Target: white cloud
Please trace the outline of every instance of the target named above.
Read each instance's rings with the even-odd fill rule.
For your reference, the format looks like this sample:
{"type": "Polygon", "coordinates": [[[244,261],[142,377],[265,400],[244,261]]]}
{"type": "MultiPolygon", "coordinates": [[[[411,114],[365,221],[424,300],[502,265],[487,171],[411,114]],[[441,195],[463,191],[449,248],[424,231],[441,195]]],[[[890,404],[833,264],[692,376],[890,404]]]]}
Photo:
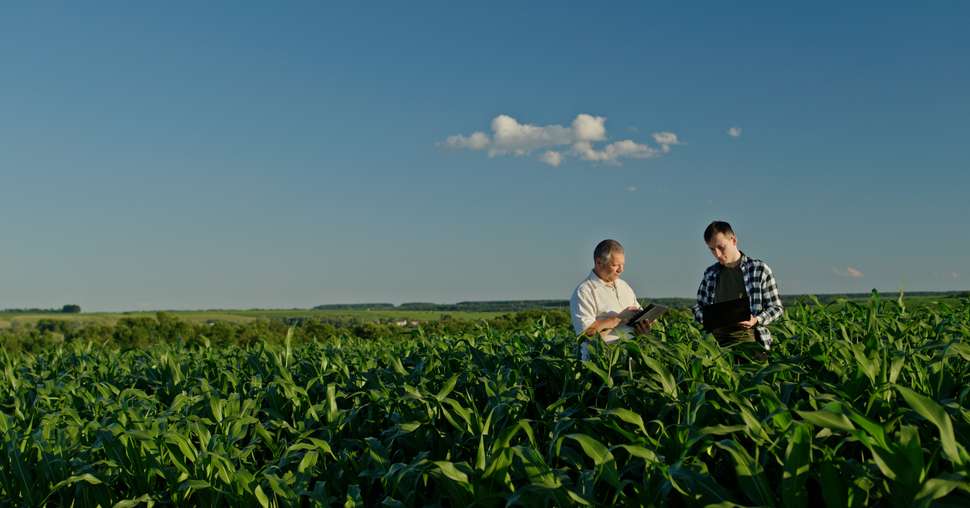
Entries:
{"type": "Polygon", "coordinates": [[[628,186],[626,189],[626,191],[631,192],[635,192],[639,189],[635,186],[628,186]]]}
{"type": "Polygon", "coordinates": [[[850,266],[845,268],[844,270],[837,268],[833,268],[833,272],[838,275],[843,277],[856,278],[860,278],[864,277],[863,272],[856,268],[850,266]]]}
{"type": "Polygon", "coordinates": [[[742,134],[742,129],[741,127],[733,126],[735,127],[730,127],[727,131],[728,135],[734,138],[739,138],[742,134]]]}
{"type": "Polygon", "coordinates": [[[669,132],[657,132],[652,134],[652,136],[656,143],[660,145],[662,153],[669,153],[671,145],[678,145],[682,144],[675,133],[669,132]]]}
{"type": "Polygon", "coordinates": [[[541,126],[521,122],[509,115],[503,114],[496,116],[491,123],[491,135],[479,131],[467,136],[460,134],[449,136],[441,145],[451,148],[481,151],[486,149],[490,157],[503,155],[528,156],[537,151],[543,151],[537,158],[540,162],[559,167],[567,156],[577,157],[587,161],[620,164],[622,159],[646,159],[669,153],[672,145],[684,145],[675,133],[663,131],[653,133],[652,137],[658,148],[628,139],[597,146],[593,143],[607,141],[606,117],[583,113],[576,116],[568,128],[557,124],[541,126]],[[571,147],[566,151],[554,149],[558,147],[571,147]]]}
{"type": "Polygon", "coordinates": [[[956,272],[951,272],[951,275],[953,279],[958,279],[960,278],[960,274],[956,272]]]}
{"type": "Polygon", "coordinates": [[[550,150],[545,152],[544,152],[540,159],[543,162],[554,167],[558,167],[562,161],[562,154],[559,152],[550,150]]]}
{"type": "Polygon", "coordinates": [[[579,114],[574,120],[572,125],[576,141],[599,141],[604,140],[606,136],[605,121],[605,117],[592,116],[587,114],[579,114]]]}
{"type": "Polygon", "coordinates": [[[451,148],[465,148],[475,150],[480,150],[488,146],[491,143],[486,133],[480,132],[475,132],[469,136],[457,135],[450,136],[445,140],[445,145],[451,148]]]}
{"type": "Polygon", "coordinates": [[[657,156],[659,151],[646,145],[637,143],[631,140],[623,140],[606,145],[602,150],[598,150],[592,147],[590,143],[586,142],[579,142],[574,145],[574,152],[579,156],[585,160],[596,162],[604,162],[618,164],[620,159],[626,158],[637,159],[643,159],[657,156]]]}
{"type": "Polygon", "coordinates": [[[565,145],[571,143],[574,137],[572,130],[559,125],[538,126],[520,123],[513,117],[506,115],[500,115],[493,119],[491,126],[493,131],[493,146],[489,152],[493,155],[500,155],[510,153],[517,155],[525,155],[536,149],[565,145]]]}

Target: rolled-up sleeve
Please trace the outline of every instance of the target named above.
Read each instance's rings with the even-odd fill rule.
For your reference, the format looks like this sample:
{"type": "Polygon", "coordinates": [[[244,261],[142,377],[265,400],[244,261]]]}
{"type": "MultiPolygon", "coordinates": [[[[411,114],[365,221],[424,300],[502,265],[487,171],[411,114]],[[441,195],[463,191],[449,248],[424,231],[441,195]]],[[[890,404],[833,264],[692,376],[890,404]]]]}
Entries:
{"type": "Polygon", "coordinates": [[[572,323],[576,334],[580,334],[595,322],[596,318],[596,310],[593,292],[590,288],[584,285],[580,285],[573,293],[570,300],[570,311],[572,323]]]}
{"type": "Polygon", "coordinates": [[[697,292],[696,302],[692,309],[693,317],[697,323],[703,323],[703,308],[702,306],[706,298],[706,278],[701,280],[701,282],[697,292]]]}
{"type": "Polygon", "coordinates": [[[778,288],[772,271],[766,264],[763,269],[761,284],[762,297],[763,303],[763,310],[757,317],[762,325],[768,325],[783,315],[783,307],[778,288]]]}

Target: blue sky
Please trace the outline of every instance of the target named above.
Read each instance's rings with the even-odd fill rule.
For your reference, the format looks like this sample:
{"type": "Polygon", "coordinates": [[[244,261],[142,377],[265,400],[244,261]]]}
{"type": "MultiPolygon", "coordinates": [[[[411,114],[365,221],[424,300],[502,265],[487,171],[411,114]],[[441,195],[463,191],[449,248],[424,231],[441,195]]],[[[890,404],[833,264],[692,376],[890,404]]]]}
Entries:
{"type": "Polygon", "coordinates": [[[267,307],[306,307],[323,303],[565,298],[589,269],[594,243],[610,236],[627,246],[627,279],[640,296],[693,296],[703,268],[712,261],[699,236],[710,219],[733,222],[743,250],[770,263],[784,293],[967,289],[970,285],[968,222],[970,111],[970,6],[964,2],[777,5],[590,3],[488,3],[473,7],[450,2],[324,3],[74,3],[0,6],[0,288],[0,308],[78,304],[89,310],[267,307]],[[488,144],[478,149],[455,147],[477,131],[488,144]],[[498,134],[491,126],[502,115],[514,119],[498,134]],[[542,162],[548,151],[558,153],[558,167],[542,162]],[[588,115],[585,131],[572,127],[578,115],[588,115]]]}

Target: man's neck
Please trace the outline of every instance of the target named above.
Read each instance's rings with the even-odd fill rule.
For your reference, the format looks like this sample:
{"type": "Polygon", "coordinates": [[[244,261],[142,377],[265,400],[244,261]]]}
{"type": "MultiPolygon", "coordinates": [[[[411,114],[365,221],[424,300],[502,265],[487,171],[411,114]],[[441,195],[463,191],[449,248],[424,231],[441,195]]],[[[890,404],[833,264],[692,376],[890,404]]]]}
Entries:
{"type": "Polygon", "coordinates": [[[613,286],[616,280],[612,281],[608,281],[599,273],[594,269],[593,272],[601,282],[608,286],[613,286]]]}
{"type": "Polygon", "coordinates": [[[730,268],[735,268],[739,266],[741,262],[743,256],[739,253],[736,259],[730,262],[728,262],[721,264],[725,267],[730,268]]]}

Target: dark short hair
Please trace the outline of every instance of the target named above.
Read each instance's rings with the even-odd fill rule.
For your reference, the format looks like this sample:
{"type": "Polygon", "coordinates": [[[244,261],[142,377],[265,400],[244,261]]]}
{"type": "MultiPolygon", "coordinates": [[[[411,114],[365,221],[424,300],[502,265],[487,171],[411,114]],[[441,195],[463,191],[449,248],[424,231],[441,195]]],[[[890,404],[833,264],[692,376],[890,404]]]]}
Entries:
{"type": "Polygon", "coordinates": [[[704,239],[705,243],[710,242],[715,235],[719,233],[726,235],[736,235],[729,223],[724,221],[713,221],[708,225],[704,231],[704,239]]]}
{"type": "Polygon", "coordinates": [[[608,262],[613,253],[620,253],[624,252],[624,248],[617,240],[607,239],[598,243],[594,250],[594,261],[600,261],[604,263],[608,262]]]}

